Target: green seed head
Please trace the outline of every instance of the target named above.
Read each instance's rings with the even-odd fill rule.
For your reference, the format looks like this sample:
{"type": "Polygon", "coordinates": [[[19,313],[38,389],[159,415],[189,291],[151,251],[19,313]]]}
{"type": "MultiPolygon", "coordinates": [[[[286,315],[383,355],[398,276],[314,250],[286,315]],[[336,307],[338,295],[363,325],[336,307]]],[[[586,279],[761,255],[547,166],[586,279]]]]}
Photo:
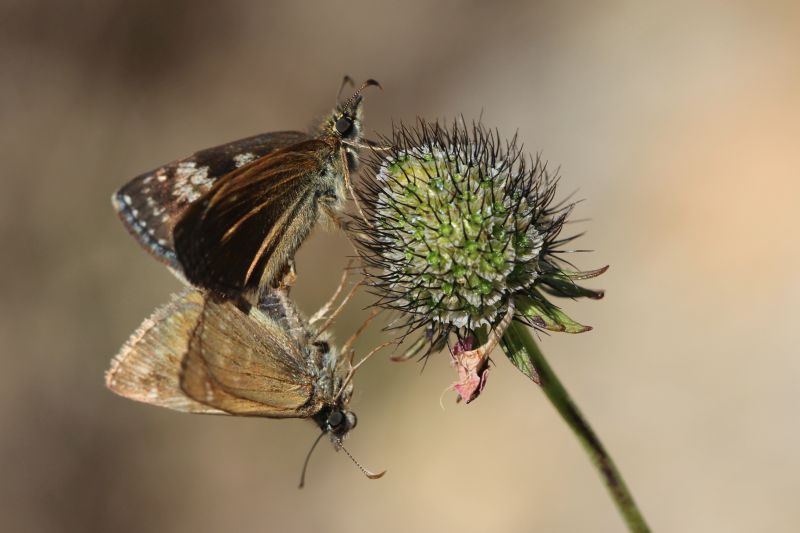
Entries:
{"type": "Polygon", "coordinates": [[[361,251],[367,264],[369,281],[381,297],[380,305],[404,311],[409,327],[427,326],[445,333],[453,330],[468,331],[497,322],[512,298],[532,294],[536,286],[561,270],[559,263],[551,254],[564,221],[572,205],[550,208],[555,185],[538,159],[524,158],[514,140],[502,144],[498,135],[475,124],[471,128],[457,122],[450,129],[420,121],[413,130],[400,125],[391,139],[382,140],[392,147],[387,154],[374,154],[368,163],[376,175],[359,191],[370,220],[360,226],[361,251]]]}

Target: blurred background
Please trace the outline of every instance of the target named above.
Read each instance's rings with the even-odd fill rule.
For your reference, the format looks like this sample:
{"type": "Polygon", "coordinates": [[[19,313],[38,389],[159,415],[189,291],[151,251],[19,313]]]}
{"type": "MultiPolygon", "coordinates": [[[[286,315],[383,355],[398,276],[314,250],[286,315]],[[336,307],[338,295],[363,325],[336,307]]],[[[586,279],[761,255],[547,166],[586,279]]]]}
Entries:
{"type": "MultiPolygon", "coordinates": [[[[526,146],[561,168],[563,196],[578,189],[581,244],[596,251],[571,258],[583,269],[610,264],[610,271],[590,285],[608,290],[602,302],[563,303],[573,317],[596,328],[587,334],[542,336],[543,350],[613,455],[654,531],[694,532],[797,531],[800,527],[800,443],[797,333],[800,257],[796,232],[800,227],[800,8],[796,2],[455,2],[383,4],[374,2],[4,1],[0,2],[0,244],[0,429],[0,511],[6,531],[494,531],[623,531],[622,522],[581,448],[541,392],[498,354],[485,394],[468,406],[455,404],[455,393],[440,394],[456,379],[446,354],[432,358],[426,367],[374,358],[358,377],[352,406],[361,421],[349,440],[350,451],[370,468],[390,471],[381,481],[367,481],[345,457],[322,445],[312,458],[307,489],[296,488],[304,455],[318,432],[309,422],[190,416],[117,398],[103,387],[103,371],[129,334],[181,285],[128,236],[109,203],[111,193],[133,176],[204,147],[270,130],[306,129],[331,108],[342,75],[378,79],[386,90],[366,94],[367,132],[390,133],[391,121],[479,116],[509,137],[517,128],[526,146]]],[[[318,230],[301,249],[295,298],[307,313],[313,312],[333,291],[350,250],[342,236],[318,230]]],[[[361,295],[335,327],[340,343],[361,323],[370,297],[361,295]]],[[[375,328],[359,344],[361,353],[385,337],[375,328]]]]}

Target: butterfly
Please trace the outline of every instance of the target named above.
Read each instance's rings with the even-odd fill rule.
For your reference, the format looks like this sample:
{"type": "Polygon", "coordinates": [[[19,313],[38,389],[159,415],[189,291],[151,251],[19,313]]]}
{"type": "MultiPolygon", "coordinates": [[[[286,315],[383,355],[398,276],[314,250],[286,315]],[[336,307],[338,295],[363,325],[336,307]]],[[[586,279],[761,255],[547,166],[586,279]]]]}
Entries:
{"type": "Polygon", "coordinates": [[[343,209],[347,189],[353,190],[348,176],[358,167],[358,149],[371,144],[361,139],[363,88],[380,85],[370,78],[349,98],[339,103],[312,135],[291,131],[265,133],[201,151],[133,178],[113,195],[112,203],[129,232],[154,256],[191,284],[230,299],[262,290],[283,278],[297,249],[320,217],[339,225],[338,213],[343,209]]]}
{"type": "MultiPolygon", "coordinates": [[[[324,435],[329,434],[337,449],[343,449],[368,478],[380,478],[385,472],[374,474],[360,465],[342,445],[342,441],[356,425],[358,419],[348,407],[353,388],[352,379],[355,368],[351,358],[331,345],[327,337],[315,331],[297,311],[285,291],[271,290],[263,293],[257,305],[245,309],[231,301],[218,299],[191,287],[174,296],[168,304],[156,310],[132,335],[112,361],[105,377],[107,387],[118,395],[134,400],[183,412],[273,418],[297,418],[313,420],[322,431],[312,450],[324,435]]],[[[302,472],[304,477],[310,451],[302,472]]]]}

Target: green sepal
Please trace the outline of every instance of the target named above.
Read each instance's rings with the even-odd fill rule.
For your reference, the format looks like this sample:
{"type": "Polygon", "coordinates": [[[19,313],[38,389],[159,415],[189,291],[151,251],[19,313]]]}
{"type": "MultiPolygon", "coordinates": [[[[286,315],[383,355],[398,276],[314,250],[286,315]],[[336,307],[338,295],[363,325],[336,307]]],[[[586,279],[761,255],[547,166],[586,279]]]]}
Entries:
{"type": "Polygon", "coordinates": [[[580,333],[588,331],[593,328],[580,324],[569,317],[559,308],[547,300],[542,294],[535,290],[531,290],[528,294],[515,297],[515,302],[517,306],[517,310],[519,314],[532,322],[536,326],[551,331],[571,333],[580,333]]]}
{"type": "Polygon", "coordinates": [[[541,384],[540,377],[534,366],[529,354],[523,338],[520,337],[519,329],[513,325],[506,330],[501,339],[501,346],[506,355],[513,365],[536,384],[541,384]]]}
{"type": "Polygon", "coordinates": [[[581,298],[600,299],[604,297],[604,290],[594,290],[579,286],[572,280],[568,278],[559,276],[546,276],[539,279],[542,286],[542,290],[553,296],[571,298],[581,298]]]}
{"type": "Polygon", "coordinates": [[[418,337],[404,353],[390,357],[391,361],[400,362],[406,361],[421,354],[421,358],[424,358],[433,353],[441,351],[446,346],[447,340],[447,336],[442,337],[433,342],[428,337],[424,332],[423,334],[418,337]]]}
{"type": "Polygon", "coordinates": [[[601,275],[607,271],[610,265],[607,265],[598,269],[587,271],[559,271],[559,274],[566,279],[573,280],[583,280],[597,277],[601,275]]]}
{"type": "Polygon", "coordinates": [[[425,349],[428,344],[428,340],[426,338],[424,334],[415,340],[409,348],[403,353],[399,355],[392,356],[390,359],[396,362],[401,362],[406,361],[418,355],[425,349]]]}

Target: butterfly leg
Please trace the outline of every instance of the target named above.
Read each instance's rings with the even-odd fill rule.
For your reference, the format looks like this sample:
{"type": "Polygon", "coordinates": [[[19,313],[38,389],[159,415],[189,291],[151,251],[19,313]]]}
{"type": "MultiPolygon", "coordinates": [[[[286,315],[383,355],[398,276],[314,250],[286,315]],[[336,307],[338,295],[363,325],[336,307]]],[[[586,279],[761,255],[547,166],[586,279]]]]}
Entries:
{"type": "Polygon", "coordinates": [[[377,142],[369,139],[361,139],[366,148],[376,151],[383,152],[390,151],[394,148],[391,146],[385,146],[381,145],[377,142]]]}
{"type": "MultiPolygon", "coordinates": [[[[352,346],[358,338],[363,332],[372,320],[380,313],[380,309],[373,309],[370,315],[363,323],[351,336],[344,344],[341,349],[341,353],[344,354],[351,350],[352,346]]],[[[352,355],[351,357],[351,365],[352,363],[352,355]]]]}
{"type": "Polygon", "coordinates": [[[328,205],[322,204],[321,207],[322,212],[327,216],[321,220],[326,221],[328,229],[338,229],[348,233],[352,227],[352,223],[346,218],[341,216],[335,208],[328,205]]]}
{"type": "Polygon", "coordinates": [[[276,278],[280,280],[275,288],[284,292],[288,295],[289,291],[296,281],[297,277],[294,259],[292,258],[287,262],[286,266],[282,269],[281,274],[276,278]]]}
{"type": "MultiPolygon", "coordinates": [[[[357,289],[362,285],[363,281],[360,281],[354,285],[331,315],[326,319],[324,323],[316,332],[314,339],[318,338],[320,334],[330,327],[343,310],[345,306],[354,295],[357,289]]],[[[319,320],[320,320],[325,317],[320,317],[319,320]]]]}
{"type": "Polygon", "coordinates": [[[350,260],[344,270],[339,283],[334,293],[324,305],[315,313],[310,317],[309,322],[311,324],[318,322],[326,317],[337,300],[343,291],[350,273],[350,269],[354,261],[350,260]]]}
{"type": "Polygon", "coordinates": [[[357,239],[367,240],[363,232],[364,231],[357,231],[358,225],[353,223],[353,221],[341,216],[332,209],[324,205],[321,210],[326,214],[328,223],[342,231],[347,238],[355,254],[358,255],[357,239]]]}
{"type": "Polygon", "coordinates": [[[346,149],[343,145],[340,149],[340,155],[342,162],[342,167],[345,185],[351,196],[362,219],[367,226],[371,228],[372,224],[367,219],[362,209],[357,196],[352,186],[349,169],[347,161],[346,149]]]}
{"type": "Polygon", "coordinates": [[[353,354],[350,355],[349,361],[350,367],[347,374],[340,387],[340,388],[335,397],[338,399],[344,392],[351,381],[357,369],[376,353],[384,348],[393,344],[397,344],[397,340],[393,339],[383,343],[374,348],[363,357],[359,362],[354,365],[352,362],[353,354]]]}

